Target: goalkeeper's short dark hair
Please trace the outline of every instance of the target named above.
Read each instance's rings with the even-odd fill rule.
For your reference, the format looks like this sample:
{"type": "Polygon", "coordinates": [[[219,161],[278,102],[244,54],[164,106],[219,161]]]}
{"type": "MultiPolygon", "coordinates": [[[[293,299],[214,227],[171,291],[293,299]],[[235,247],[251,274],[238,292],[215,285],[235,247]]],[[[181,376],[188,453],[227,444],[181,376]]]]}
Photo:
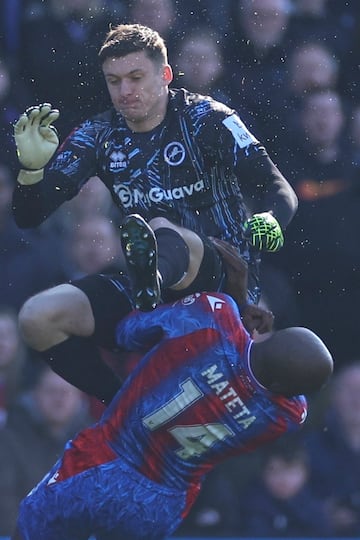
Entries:
{"type": "Polygon", "coordinates": [[[138,24],[121,24],[110,28],[106,36],[102,46],[99,51],[98,55],[101,65],[108,58],[116,58],[123,57],[134,52],[144,51],[149,58],[160,65],[168,64],[167,49],[163,39],[158,32],[148,27],[138,24]]]}

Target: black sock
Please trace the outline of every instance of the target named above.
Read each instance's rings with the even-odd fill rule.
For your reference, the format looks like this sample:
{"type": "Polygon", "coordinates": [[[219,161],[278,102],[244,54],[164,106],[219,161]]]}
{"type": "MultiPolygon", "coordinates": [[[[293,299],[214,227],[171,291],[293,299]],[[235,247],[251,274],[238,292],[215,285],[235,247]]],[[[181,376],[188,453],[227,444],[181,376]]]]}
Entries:
{"type": "Polygon", "coordinates": [[[204,246],[204,255],[197,275],[191,284],[187,288],[180,290],[170,290],[164,291],[163,297],[165,302],[169,302],[196,292],[208,292],[221,290],[222,285],[225,277],[222,260],[213,243],[206,237],[201,235],[204,246]]]}
{"type": "Polygon", "coordinates": [[[118,378],[102,359],[99,351],[95,343],[91,338],[87,338],[76,336],[71,336],[67,340],[40,353],[40,355],[53,370],[55,372],[70,383],[89,395],[93,395],[106,404],[110,402],[121,386],[121,382],[118,378]]]}
{"type": "Polygon", "coordinates": [[[221,290],[221,288],[224,278],[224,272],[222,258],[212,242],[206,237],[202,237],[204,248],[204,255],[197,275],[192,283],[187,288],[182,291],[185,295],[190,293],[207,291],[208,292],[221,290]]]}
{"type": "Polygon", "coordinates": [[[185,274],[188,268],[189,262],[189,250],[187,245],[178,232],[168,228],[160,228],[154,231],[157,240],[158,248],[158,265],[160,273],[162,277],[162,286],[164,289],[172,286],[178,282],[185,274]]]}

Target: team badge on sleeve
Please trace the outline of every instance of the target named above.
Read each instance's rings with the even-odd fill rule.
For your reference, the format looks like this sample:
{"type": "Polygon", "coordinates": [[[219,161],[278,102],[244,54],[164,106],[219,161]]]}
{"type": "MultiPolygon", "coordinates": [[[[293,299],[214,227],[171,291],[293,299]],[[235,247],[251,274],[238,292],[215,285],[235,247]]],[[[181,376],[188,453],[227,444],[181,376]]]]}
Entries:
{"type": "Polygon", "coordinates": [[[230,130],[234,138],[238,144],[240,148],[244,148],[252,144],[259,142],[252,134],[241,120],[236,114],[232,115],[223,120],[223,124],[224,124],[226,128],[230,130]]]}

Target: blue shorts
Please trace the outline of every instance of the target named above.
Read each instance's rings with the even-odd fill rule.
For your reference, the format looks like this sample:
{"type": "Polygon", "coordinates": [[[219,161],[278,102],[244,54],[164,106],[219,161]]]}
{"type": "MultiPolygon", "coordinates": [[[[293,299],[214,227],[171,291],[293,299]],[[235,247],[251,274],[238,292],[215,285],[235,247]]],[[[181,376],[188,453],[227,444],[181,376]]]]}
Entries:
{"type": "Polygon", "coordinates": [[[61,465],[61,459],[20,504],[17,527],[21,537],[25,540],[87,540],[91,536],[97,540],[160,540],[172,534],[182,521],[181,515],[186,503],[186,493],[161,486],[144,477],[120,459],[97,466],[57,483],[51,480],[61,465]]]}

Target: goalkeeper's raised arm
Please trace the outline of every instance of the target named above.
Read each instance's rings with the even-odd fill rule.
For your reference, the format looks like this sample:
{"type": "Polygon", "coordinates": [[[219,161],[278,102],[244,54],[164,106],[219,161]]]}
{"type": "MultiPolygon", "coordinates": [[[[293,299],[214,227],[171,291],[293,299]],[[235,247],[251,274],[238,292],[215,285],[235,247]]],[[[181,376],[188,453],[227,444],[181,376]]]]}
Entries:
{"type": "Polygon", "coordinates": [[[19,171],[13,197],[13,213],[15,221],[20,228],[33,228],[38,226],[44,221],[59,207],[65,202],[75,197],[83,186],[91,177],[96,176],[95,153],[95,131],[92,124],[89,129],[87,122],[73,129],[60,147],[58,134],[54,124],[60,115],[59,110],[48,103],[42,103],[28,108],[19,118],[14,126],[14,135],[19,163],[19,171]]]}
{"type": "Polygon", "coordinates": [[[14,126],[14,134],[17,150],[17,154],[21,167],[20,171],[17,178],[19,183],[25,185],[32,185],[42,180],[44,173],[44,168],[53,156],[59,145],[59,140],[56,128],[52,124],[59,116],[59,110],[53,109],[50,104],[47,103],[31,107],[22,114],[14,126]]]}

